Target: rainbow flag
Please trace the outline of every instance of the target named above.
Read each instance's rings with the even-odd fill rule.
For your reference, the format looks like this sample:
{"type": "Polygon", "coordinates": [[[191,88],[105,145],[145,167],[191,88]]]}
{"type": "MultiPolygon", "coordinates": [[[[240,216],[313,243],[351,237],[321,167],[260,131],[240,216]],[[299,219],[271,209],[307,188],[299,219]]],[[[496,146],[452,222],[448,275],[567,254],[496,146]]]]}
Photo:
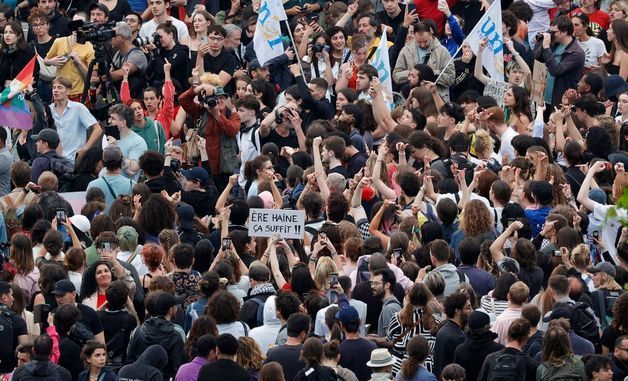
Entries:
{"type": "Polygon", "coordinates": [[[35,55],[31,60],[10,84],[0,95],[0,126],[5,126],[22,130],[30,130],[33,126],[33,117],[24,98],[23,90],[32,83],[36,59],[35,55]]]}

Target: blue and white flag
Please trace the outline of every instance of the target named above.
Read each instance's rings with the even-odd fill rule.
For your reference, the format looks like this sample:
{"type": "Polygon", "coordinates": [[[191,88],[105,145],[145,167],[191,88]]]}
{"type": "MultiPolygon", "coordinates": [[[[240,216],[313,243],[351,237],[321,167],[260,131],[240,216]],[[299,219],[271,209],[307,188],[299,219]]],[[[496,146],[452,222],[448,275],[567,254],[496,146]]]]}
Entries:
{"type": "Polygon", "coordinates": [[[483,50],[482,62],[492,79],[502,82],[504,81],[504,66],[503,49],[504,47],[502,33],[502,13],[500,1],[494,1],[488,10],[476,25],[467,38],[466,41],[473,51],[473,53],[477,55],[479,51],[480,40],[486,37],[488,40],[488,46],[483,50]]]}
{"type": "Polygon", "coordinates": [[[284,53],[282,38],[280,21],[288,20],[281,0],[262,0],[257,23],[253,40],[257,59],[262,66],[270,60],[284,53]]]}
{"type": "Polygon", "coordinates": [[[395,107],[394,106],[392,91],[391,71],[388,50],[388,43],[386,33],[384,30],[371,65],[377,69],[379,81],[380,80],[385,103],[388,105],[391,110],[395,107]]]}

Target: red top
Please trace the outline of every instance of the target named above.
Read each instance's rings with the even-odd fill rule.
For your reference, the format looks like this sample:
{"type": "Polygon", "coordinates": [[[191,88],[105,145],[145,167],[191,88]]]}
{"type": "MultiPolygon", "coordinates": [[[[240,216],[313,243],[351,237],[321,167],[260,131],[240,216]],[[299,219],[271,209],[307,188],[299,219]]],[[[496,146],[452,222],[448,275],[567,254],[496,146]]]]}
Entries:
{"type": "Polygon", "coordinates": [[[107,299],[106,294],[100,294],[98,291],[97,296],[97,301],[96,308],[100,308],[106,301],[107,299]]]}
{"type": "MultiPolygon", "coordinates": [[[[589,27],[591,28],[594,37],[598,37],[603,30],[607,30],[610,25],[610,16],[605,12],[601,10],[597,10],[592,13],[587,15],[589,19],[589,27]]],[[[570,17],[573,17],[574,15],[585,14],[581,8],[577,8],[570,13],[570,17]]]]}
{"type": "MultiPolygon", "coordinates": [[[[162,90],[163,101],[162,106],[157,112],[155,119],[163,126],[166,137],[166,139],[170,139],[171,135],[170,131],[172,123],[176,115],[174,104],[174,99],[175,89],[171,80],[164,82],[162,90]]],[[[120,95],[122,103],[128,106],[130,106],[132,99],[130,95],[130,90],[128,81],[123,81],[121,85],[120,95]]]]}
{"type": "MultiPolygon", "coordinates": [[[[431,19],[435,21],[440,35],[444,35],[444,26],[446,21],[446,17],[444,13],[438,10],[438,0],[414,0],[414,1],[419,18],[419,20],[427,19],[431,19]]],[[[451,9],[457,2],[457,0],[446,0],[451,9]]]]}

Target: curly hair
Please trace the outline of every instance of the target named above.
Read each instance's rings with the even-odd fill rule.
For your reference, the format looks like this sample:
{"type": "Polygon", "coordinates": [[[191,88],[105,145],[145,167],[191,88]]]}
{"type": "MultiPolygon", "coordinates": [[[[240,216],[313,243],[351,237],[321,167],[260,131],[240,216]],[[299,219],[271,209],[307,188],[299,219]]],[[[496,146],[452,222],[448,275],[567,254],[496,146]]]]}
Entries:
{"type": "Polygon", "coordinates": [[[140,225],[143,226],[147,233],[155,237],[159,235],[162,230],[167,229],[172,229],[175,223],[176,213],[172,204],[159,194],[152,194],[143,205],[139,218],[140,225]]]}
{"type": "Polygon", "coordinates": [[[512,251],[511,257],[515,259],[520,264],[521,268],[526,269],[533,269],[537,264],[537,251],[533,243],[529,240],[523,238],[519,238],[515,244],[512,251]]]}
{"type": "Polygon", "coordinates": [[[463,217],[460,223],[460,228],[464,233],[466,237],[474,237],[487,232],[491,230],[493,227],[491,214],[489,210],[483,202],[479,200],[470,200],[465,206],[463,213],[463,217]]]}
{"type": "Polygon", "coordinates": [[[80,295],[87,297],[93,294],[98,291],[98,286],[96,280],[96,271],[99,266],[104,265],[108,268],[111,273],[111,282],[117,281],[117,279],[109,261],[100,260],[95,262],[90,266],[86,270],[84,274],[81,286],[80,295]]]}
{"type": "Polygon", "coordinates": [[[480,129],[475,134],[475,140],[473,146],[478,157],[484,159],[490,159],[491,155],[494,150],[495,142],[488,131],[480,129]]]}
{"type": "Polygon", "coordinates": [[[43,294],[50,294],[54,290],[56,282],[63,279],[69,279],[66,271],[63,267],[56,263],[48,263],[41,266],[40,271],[40,275],[38,283],[41,290],[43,294]]]}
{"type": "Polygon", "coordinates": [[[265,358],[263,354],[259,345],[253,338],[245,336],[238,338],[238,349],[236,359],[236,361],[239,365],[248,370],[260,370],[264,362],[265,358]]]}
{"type": "Polygon", "coordinates": [[[216,323],[213,317],[206,315],[200,315],[198,319],[194,321],[188,335],[186,343],[186,352],[188,356],[188,359],[192,359],[197,356],[197,343],[199,338],[207,334],[213,335],[214,337],[218,337],[219,333],[216,323]]]}
{"type": "Polygon", "coordinates": [[[226,324],[235,322],[238,318],[240,310],[240,303],[234,295],[226,291],[221,291],[209,300],[205,310],[205,315],[213,316],[217,324],[226,324]]]}
{"type": "Polygon", "coordinates": [[[628,293],[623,293],[615,302],[613,306],[613,311],[614,319],[610,324],[618,331],[624,331],[628,330],[628,293]]]}
{"type": "Polygon", "coordinates": [[[174,294],[176,291],[176,287],[174,283],[168,276],[164,275],[160,275],[152,278],[149,285],[149,294],[158,291],[162,291],[172,293],[174,294]]]}

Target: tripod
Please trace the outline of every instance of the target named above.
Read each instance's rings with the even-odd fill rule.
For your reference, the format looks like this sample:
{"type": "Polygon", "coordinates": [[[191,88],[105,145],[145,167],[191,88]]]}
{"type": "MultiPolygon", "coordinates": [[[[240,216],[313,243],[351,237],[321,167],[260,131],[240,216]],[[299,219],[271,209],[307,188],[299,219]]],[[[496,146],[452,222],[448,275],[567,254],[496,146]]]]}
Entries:
{"type": "Polygon", "coordinates": [[[109,105],[119,102],[118,92],[112,82],[110,71],[112,64],[111,58],[105,48],[105,41],[94,41],[93,44],[94,47],[95,57],[89,64],[86,76],[83,92],[81,99],[82,103],[86,104],[89,89],[91,85],[91,78],[95,68],[95,65],[97,65],[98,76],[99,80],[104,75],[106,79],[104,82],[102,79],[96,88],[100,88],[100,96],[103,102],[101,103],[107,105],[96,109],[97,101],[97,97],[95,96],[90,99],[94,111],[101,111],[101,108],[105,110],[104,121],[107,118],[106,111],[109,105]]]}

